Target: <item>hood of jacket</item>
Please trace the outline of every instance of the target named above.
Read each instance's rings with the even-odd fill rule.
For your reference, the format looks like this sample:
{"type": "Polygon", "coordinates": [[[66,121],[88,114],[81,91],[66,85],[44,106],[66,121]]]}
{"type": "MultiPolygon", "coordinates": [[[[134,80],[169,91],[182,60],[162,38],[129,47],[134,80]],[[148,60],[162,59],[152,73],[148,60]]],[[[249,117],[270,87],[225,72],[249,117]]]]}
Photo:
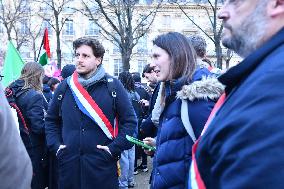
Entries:
{"type": "Polygon", "coordinates": [[[17,96],[18,96],[25,92],[29,90],[29,89],[22,90],[22,89],[24,85],[24,80],[19,79],[15,81],[9,85],[9,88],[12,89],[13,93],[17,96]]]}
{"type": "Polygon", "coordinates": [[[202,99],[207,100],[211,99],[212,100],[218,100],[218,99],[224,91],[224,87],[218,80],[218,79],[212,76],[207,76],[209,77],[202,77],[202,79],[194,82],[188,85],[184,85],[180,91],[178,91],[176,96],[178,99],[182,99],[186,100],[187,99],[191,101],[198,99],[202,99]]]}

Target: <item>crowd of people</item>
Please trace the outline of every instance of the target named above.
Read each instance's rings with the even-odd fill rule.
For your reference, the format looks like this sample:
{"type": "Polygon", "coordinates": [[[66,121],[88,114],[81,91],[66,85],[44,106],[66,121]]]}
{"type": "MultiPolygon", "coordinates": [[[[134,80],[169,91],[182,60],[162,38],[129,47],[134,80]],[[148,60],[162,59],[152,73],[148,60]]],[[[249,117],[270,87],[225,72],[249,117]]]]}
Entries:
{"type": "Polygon", "coordinates": [[[222,39],[223,45],[239,54],[244,60],[224,73],[214,71],[211,63],[206,57],[206,41],[199,35],[187,36],[177,32],[171,32],[159,35],[153,40],[152,61],[143,70],[142,77],[147,80],[147,84],[141,82],[141,73],[124,71],[116,78],[107,73],[103,65],[105,49],[97,39],[90,37],[82,37],[74,41],[75,65],[66,65],[62,70],[62,80],[45,76],[43,67],[35,62],[26,63],[21,72],[21,76],[4,90],[0,88],[0,155],[0,188],[65,189],[87,189],[91,188],[112,189],[124,189],[136,187],[134,175],[148,171],[148,156],[152,157],[153,167],[149,181],[150,189],[187,188],[281,188],[283,184],[284,164],[282,149],[284,133],[282,127],[283,116],[281,112],[284,108],[282,86],[284,55],[284,0],[253,0],[249,1],[226,1],[218,15],[224,24],[222,39]],[[128,136],[139,139],[152,148],[143,148],[132,143],[128,136]],[[16,108],[17,115],[16,120],[10,107],[16,108]],[[137,163],[141,157],[141,164],[137,163]]]}

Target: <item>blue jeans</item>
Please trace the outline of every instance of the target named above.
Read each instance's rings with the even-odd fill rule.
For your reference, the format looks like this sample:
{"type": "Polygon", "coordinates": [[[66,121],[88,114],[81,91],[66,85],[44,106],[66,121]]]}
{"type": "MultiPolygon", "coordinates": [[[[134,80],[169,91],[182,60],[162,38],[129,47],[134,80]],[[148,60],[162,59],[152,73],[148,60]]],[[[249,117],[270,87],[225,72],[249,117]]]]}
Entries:
{"type": "Polygon", "coordinates": [[[121,170],[121,175],[119,178],[119,188],[122,189],[126,189],[128,188],[128,184],[133,183],[134,183],[134,173],[133,175],[134,169],[135,151],[135,147],[134,145],[131,149],[123,151],[121,154],[121,157],[119,161],[121,170]]]}

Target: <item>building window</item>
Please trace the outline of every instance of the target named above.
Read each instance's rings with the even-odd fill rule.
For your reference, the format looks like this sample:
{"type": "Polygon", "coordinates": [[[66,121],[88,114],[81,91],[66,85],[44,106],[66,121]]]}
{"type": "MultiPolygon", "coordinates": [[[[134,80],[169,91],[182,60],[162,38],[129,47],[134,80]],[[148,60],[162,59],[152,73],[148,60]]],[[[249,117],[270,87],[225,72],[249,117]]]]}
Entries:
{"type": "Polygon", "coordinates": [[[88,35],[95,35],[95,36],[99,35],[100,29],[99,27],[94,20],[89,20],[88,29],[86,33],[88,35]]]}
{"type": "Polygon", "coordinates": [[[19,6],[21,12],[26,13],[28,13],[30,11],[30,7],[28,1],[27,0],[23,0],[20,2],[20,6],[19,4],[20,8],[19,6]]]}
{"type": "Polygon", "coordinates": [[[189,18],[186,17],[184,20],[184,23],[185,27],[188,27],[186,28],[191,27],[195,24],[192,23],[196,21],[194,21],[194,16],[188,16],[189,18]]]}
{"type": "Polygon", "coordinates": [[[65,29],[63,34],[66,35],[74,35],[74,31],[73,20],[67,20],[65,23],[65,29]]]}
{"type": "Polygon", "coordinates": [[[52,28],[50,24],[49,25],[50,20],[48,19],[43,21],[42,29],[43,33],[46,27],[48,31],[49,36],[50,35],[52,34],[52,28]]]}
{"type": "Polygon", "coordinates": [[[112,42],[114,43],[113,46],[113,53],[120,53],[120,50],[119,45],[116,41],[112,42]]]}
{"type": "Polygon", "coordinates": [[[171,25],[171,19],[170,15],[163,15],[163,23],[162,21],[163,27],[169,28],[171,25]]]}
{"type": "Polygon", "coordinates": [[[139,0],[139,4],[143,4],[146,5],[144,4],[148,5],[152,4],[154,1],[155,0],[139,0]]]}
{"type": "Polygon", "coordinates": [[[146,54],[147,54],[147,36],[145,35],[139,39],[137,46],[137,53],[146,54]]]}
{"type": "Polygon", "coordinates": [[[27,20],[22,20],[21,23],[20,30],[20,34],[25,34],[26,36],[29,32],[29,30],[27,20]]]}
{"type": "Polygon", "coordinates": [[[147,64],[147,60],[138,60],[138,70],[136,70],[140,73],[142,73],[144,68],[147,64]]]}
{"type": "Polygon", "coordinates": [[[122,60],[120,59],[114,59],[114,76],[119,76],[119,75],[122,71],[122,60]]]}

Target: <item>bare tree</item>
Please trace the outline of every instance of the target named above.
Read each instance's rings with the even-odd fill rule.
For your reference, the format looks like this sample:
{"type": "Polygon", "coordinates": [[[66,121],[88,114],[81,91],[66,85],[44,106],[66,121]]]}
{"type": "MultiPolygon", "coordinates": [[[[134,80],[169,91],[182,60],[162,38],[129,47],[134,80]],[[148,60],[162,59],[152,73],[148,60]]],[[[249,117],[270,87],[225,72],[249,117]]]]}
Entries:
{"type": "MultiPolygon", "coordinates": [[[[37,22],[33,24],[31,22],[29,23],[28,32],[28,36],[30,40],[29,42],[30,42],[32,46],[33,56],[34,61],[38,61],[37,58],[37,52],[38,52],[40,47],[36,45],[38,44],[36,42],[41,36],[42,38],[43,30],[43,20],[41,20],[38,18],[37,17],[37,22]]],[[[32,18],[36,15],[31,15],[31,18],[32,18]]]]}
{"type": "Polygon", "coordinates": [[[80,10],[76,9],[95,22],[101,29],[101,34],[119,48],[123,65],[123,71],[128,71],[130,68],[130,63],[131,55],[135,46],[138,42],[140,38],[147,34],[148,31],[155,18],[157,11],[161,4],[162,0],[158,3],[149,5],[148,6],[140,4],[138,0],[81,0],[84,8],[80,10]]]}
{"type": "Polygon", "coordinates": [[[189,2],[197,3],[196,5],[200,7],[205,11],[210,24],[210,31],[206,31],[201,25],[192,19],[191,15],[188,14],[185,9],[187,3],[183,4],[176,2],[180,9],[189,20],[204,34],[214,43],[217,61],[217,67],[221,69],[222,69],[222,62],[223,54],[221,44],[221,36],[223,28],[223,23],[220,22],[217,17],[217,12],[219,8],[220,4],[224,4],[224,0],[194,0],[189,2]]]}
{"type": "Polygon", "coordinates": [[[229,49],[227,49],[226,56],[225,55],[226,68],[227,70],[230,66],[230,61],[232,58],[234,54],[234,51],[233,51],[229,49]]]}
{"type": "Polygon", "coordinates": [[[58,68],[61,69],[61,48],[60,33],[61,33],[65,23],[68,19],[68,16],[62,14],[65,9],[68,8],[70,2],[74,1],[72,0],[36,0],[36,1],[41,3],[42,7],[46,10],[41,10],[39,14],[39,16],[45,20],[54,30],[55,31],[57,44],[56,46],[57,62],[58,68]],[[51,12],[52,14],[49,13],[51,12]]]}
{"type": "Polygon", "coordinates": [[[27,39],[25,34],[20,27],[23,22],[23,21],[27,19],[27,14],[30,10],[29,1],[27,0],[1,0],[0,3],[0,21],[3,25],[6,31],[7,37],[9,41],[11,40],[15,40],[16,42],[16,48],[19,50],[20,47],[24,44],[28,42],[28,39],[27,39]]]}

